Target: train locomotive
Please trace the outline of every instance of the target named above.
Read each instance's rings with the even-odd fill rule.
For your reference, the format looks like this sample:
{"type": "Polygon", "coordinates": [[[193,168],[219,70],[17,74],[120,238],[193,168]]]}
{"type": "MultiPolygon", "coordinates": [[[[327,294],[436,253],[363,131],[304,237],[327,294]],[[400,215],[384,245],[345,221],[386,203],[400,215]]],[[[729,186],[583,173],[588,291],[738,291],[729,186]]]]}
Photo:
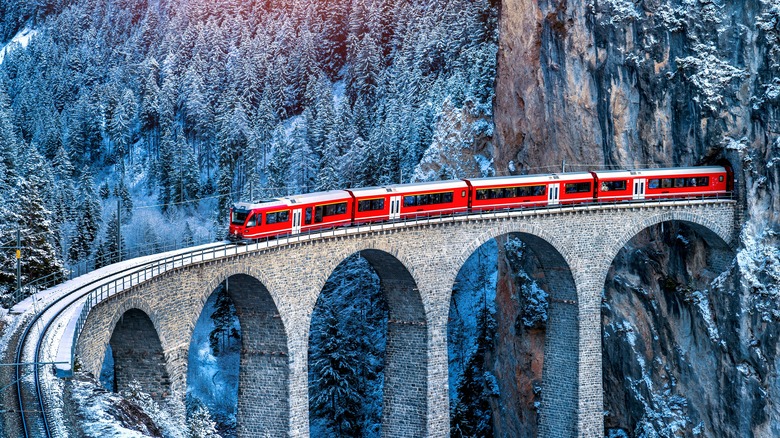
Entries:
{"type": "Polygon", "coordinates": [[[702,166],[695,167],[577,172],[466,179],[329,191],[289,196],[249,203],[239,202],[232,207],[230,213],[229,241],[247,242],[329,228],[423,217],[574,204],[623,202],[664,199],[715,197],[726,196],[731,192],[733,178],[729,169],[721,166],[702,166]]]}

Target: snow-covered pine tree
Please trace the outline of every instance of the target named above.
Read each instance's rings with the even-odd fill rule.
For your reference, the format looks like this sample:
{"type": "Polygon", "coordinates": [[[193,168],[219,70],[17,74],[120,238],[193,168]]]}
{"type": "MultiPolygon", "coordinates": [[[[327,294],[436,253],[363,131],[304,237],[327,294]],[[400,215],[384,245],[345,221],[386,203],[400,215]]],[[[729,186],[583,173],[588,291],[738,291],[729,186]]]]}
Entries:
{"type": "Polygon", "coordinates": [[[279,196],[287,194],[288,179],[291,166],[291,155],[290,146],[287,142],[283,128],[281,126],[273,133],[272,146],[273,156],[268,166],[267,179],[268,180],[265,196],[279,196]]]}
{"type": "Polygon", "coordinates": [[[125,183],[122,175],[119,175],[119,180],[114,190],[114,195],[120,200],[121,210],[122,208],[121,220],[123,224],[127,224],[131,222],[133,211],[133,200],[125,183]]]}
{"type": "Polygon", "coordinates": [[[43,158],[38,152],[34,145],[23,145],[19,168],[20,173],[17,184],[16,198],[12,200],[13,210],[19,213],[17,226],[21,231],[22,243],[24,247],[21,264],[22,268],[23,280],[28,281],[62,271],[62,262],[58,259],[56,250],[53,244],[56,240],[55,229],[50,219],[52,213],[44,199],[51,199],[50,191],[53,186],[53,178],[50,167],[44,165],[43,158]]]}
{"type": "Polygon", "coordinates": [[[312,342],[320,346],[317,356],[310,358],[310,373],[317,377],[310,380],[310,408],[315,416],[325,419],[326,424],[335,436],[361,436],[361,424],[360,420],[361,402],[357,389],[360,382],[358,364],[362,359],[354,348],[348,344],[351,339],[340,329],[339,316],[331,305],[325,308],[324,329],[313,334],[312,342]]]}
{"type": "Polygon", "coordinates": [[[197,200],[199,192],[199,178],[194,151],[186,142],[184,136],[180,132],[176,142],[176,160],[174,164],[175,172],[172,176],[171,191],[171,202],[179,204],[186,203],[191,206],[196,206],[196,204],[189,202],[197,200]]]}
{"type": "Polygon", "coordinates": [[[226,351],[234,342],[240,345],[241,336],[235,326],[237,319],[236,311],[223,282],[219,287],[215,304],[215,310],[211,317],[214,324],[214,328],[209,335],[209,340],[213,355],[218,356],[222,352],[226,351]]]}
{"type": "Polygon", "coordinates": [[[497,382],[494,376],[489,370],[486,361],[487,355],[492,351],[496,327],[496,323],[490,309],[487,305],[483,305],[477,317],[477,326],[478,336],[476,342],[476,349],[467,362],[461,378],[457,385],[457,397],[451,413],[451,436],[459,438],[472,437],[493,437],[492,417],[493,413],[490,403],[491,399],[498,394],[497,382]]]}
{"type": "Polygon", "coordinates": [[[190,226],[189,221],[186,221],[184,229],[182,233],[182,243],[183,247],[192,247],[195,243],[194,234],[190,226]]]}
{"type": "Polygon", "coordinates": [[[76,232],[72,237],[69,253],[70,261],[77,262],[85,259],[92,254],[93,244],[97,237],[101,222],[101,207],[97,195],[92,174],[87,166],[84,166],[81,173],[78,190],[78,199],[80,203],[77,210],[76,232]]]}
{"type": "Polygon", "coordinates": [[[217,431],[217,427],[216,423],[212,418],[206,406],[196,398],[192,397],[188,399],[187,438],[221,438],[217,431]]]}

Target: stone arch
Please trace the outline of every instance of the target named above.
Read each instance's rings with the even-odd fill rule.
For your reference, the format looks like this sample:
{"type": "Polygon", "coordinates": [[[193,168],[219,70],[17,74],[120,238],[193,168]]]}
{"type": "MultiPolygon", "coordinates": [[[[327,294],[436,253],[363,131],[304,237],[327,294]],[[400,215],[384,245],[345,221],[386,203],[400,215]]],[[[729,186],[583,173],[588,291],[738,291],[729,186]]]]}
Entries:
{"type": "Polygon", "coordinates": [[[241,348],[239,370],[237,419],[237,435],[241,437],[256,436],[285,436],[289,434],[290,418],[290,363],[288,351],[288,339],[285,322],[277,307],[278,300],[258,277],[263,276],[250,268],[224,271],[210,281],[200,296],[200,312],[196,312],[190,324],[189,339],[206,302],[220,284],[226,282],[227,292],[234,305],[241,328],[241,348]]]}
{"type": "Polygon", "coordinates": [[[327,281],[339,265],[356,252],[369,263],[379,277],[381,291],[388,305],[388,319],[386,341],[382,419],[382,436],[422,436],[426,435],[428,416],[428,361],[429,339],[427,327],[426,308],[411,267],[403,254],[393,249],[382,248],[371,241],[359,243],[358,249],[352,247],[348,253],[335,256],[326,261],[322,271],[327,273],[316,285],[317,301],[327,281]]]}
{"type": "MultiPolygon", "coordinates": [[[[711,249],[708,260],[715,269],[725,270],[733,258],[732,240],[734,239],[734,226],[731,222],[724,224],[690,211],[670,210],[647,217],[640,221],[631,224],[622,232],[618,234],[614,244],[607,249],[604,260],[608,269],[617,256],[620,250],[624,247],[635,237],[643,231],[656,225],[674,221],[681,222],[692,228],[707,244],[711,249]]],[[[602,274],[604,282],[606,280],[607,272],[603,270],[602,274]]]]}
{"type": "Polygon", "coordinates": [[[165,353],[164,346],[155,323],[157,319],[143,301],[127,300],[118,307],[112,322],[113,329],[109,342],[113,358],[114,368],[114,391],[118,392],[128,389],[133,382],[137,382],[144,392],[149,393],[153,399],[160,400],[169,396],[171,391],[171,380],[165,353]]]}
{"type": "MultiPolygon", "coordinates": [[[[632,398],[635,407],[645,401],[639,395],[639,403],[631,394],[642,390],[624,382],[635,380],[639,374],[650,383],[646,386],[658,390],[660,373],[673,377],[662,377],[688,383],[700,380],[691,376],[704,376],[701,381],[711,383],[708,379],[715,374],[705,361],[694,361],[680,365],[680,357],[701,357],[719,353],[717,344],[708,345],[706,317],[699,318],[696,314],[701,308],[688,295],[691,291],[709,283],[716,275],[729,269],[735,257],[736,232],[731,221],[717,221],[721,217],[732,217],[715,212],[706,217],[706,208],[693,210],[687,207],[653,212],[615,232],[615,240],[605,247],[604,256],[605,266],[599,267],[596,274],[604,299],[599,324],[602,334],[603,367],[602,388],[604,396],[605,426],[632,429],[637,419],[629,415],[615,414],[615,406],[630,407],[632,398]],[[701,278],[693,279],[697,287],[688,289],[691,284],[676,284],[674,271],[666,257],[674,258],[674,244],[665,239],[659,240],[648,239],[656,233],[646,233],[654,227],[675,224],[683,225],[703,240],[706,254],[707,271],[695,271],[701,278]],[[667,252],[659,258],[621,251],[651,247],[656,251],[662,246],[667,252]],[[642,262],[632,266],[627,260],[638,260],[642,262]],[[654,363],[652,367],[643,368],[651,359],[654,363]],[[684,292],[677,286],[682,286],[689,291],[684,292]]],[[[704,305],[712,315],[711,323],[721,324],[720,312],[730,313],[733,308],[727,303],[728,297],[710,294],[704,305]]],[[[686,403],[697,416],[702,410],[691,386],[679,383],[678,393],[686,397],[686,403]]],[[[694,245],[695,265],[705,260],[701,256],[701,247],[694,245]]],[[[688,418],[695,424],[702,418],[692,415],[688,418]]],[[[702,424],[706,431],[710,423],[706,419],[702,424]]],[[[691,262],[692,258],[686,258],[685,262],[691,262]]]]}
{"type": "Polygon", "coordinates": [[[578,432],[579,375],[580,331],[579,319],[580,303],[578,286],[572,264],[570,250],[560,239],[540,226],[517,220],[500,223],[486,230],[470,242],[456,258],[451,275],[451,291],[458,273],[472,253],[490,240],[503,236],[512,235],[518,237],[537,257],[549,289],[548,318],[544,344],[544,359],[542,373],[542,400],[539,412],[539,436],[576,436],[578,432]]]}

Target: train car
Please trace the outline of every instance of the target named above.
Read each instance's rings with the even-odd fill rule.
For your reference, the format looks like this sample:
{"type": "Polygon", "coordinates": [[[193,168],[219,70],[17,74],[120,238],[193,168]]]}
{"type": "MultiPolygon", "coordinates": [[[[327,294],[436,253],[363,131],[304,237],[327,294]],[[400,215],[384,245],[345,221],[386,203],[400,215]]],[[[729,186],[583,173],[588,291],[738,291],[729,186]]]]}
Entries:
{"type": "Polygon", "coordinates": [[[719,166],[704,166],[700,167],[667,168],[653,169],[601,171],[592,172],[596,183],[596,197],[599,202],[608,202],[668,198],[677,198],[725,195],[727,193],[728,173],[726,168],[719,166]]]}
{"type": "MultiPolygon", "coordinates": [[[[353,211],[353,223],[356,225],[366,223],[386,221],[391,219],[390,213],[391,207],[395,207],[394,193],[386,187],[366,187],[368,188],[350,189],[346,190],[351,193],[354,198],[353,211]]],[[[393,218],[398,218],[397,211],[393,218]]],[[[394,211],[398,209],[392,208],[394,211]]]]}
{"type": "Polygon", "coordinates": [[[436,182],[392,185],[382,188],[387,190],[389,205],[388,216],[390,220],[397,219],[454,214],[468,212],[468,204],[469,186],[464,180],[449,180],[436,182]]]}
{"type": "Polygon", "coordinates": [[[231,210],[230,239],[234,241],[246,241],[292,234],[313,230],[351,225],[352,219],[353,198],[350,192],[339,190],[320,192],[277,198],[254,204],[238,203],[231,210]]]}
{"type": "Polygon", "coordinates": [[[466,180],[471,188],[471,211],[486,211],[526,207],[538,207],[551,205],[593,202],[593,175],[587,172],[573,172],[571,173],[536,175],[524,175],[504,177],[479,178],[466,180]]]}

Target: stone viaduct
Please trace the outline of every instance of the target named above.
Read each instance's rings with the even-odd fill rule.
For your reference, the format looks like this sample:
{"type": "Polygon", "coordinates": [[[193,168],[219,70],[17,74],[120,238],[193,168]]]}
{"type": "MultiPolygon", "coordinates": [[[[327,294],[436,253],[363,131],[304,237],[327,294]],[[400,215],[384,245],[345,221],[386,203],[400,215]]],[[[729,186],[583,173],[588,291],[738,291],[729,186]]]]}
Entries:
{"type": "Polygon", "coordinates": [[[738,208],[735,201],[701,200],[582,206],[473,215],[344,229],[300,242],[291,242],[242,254],[182,266],[149,279],[97,304],[89,313],[75,349],[81,368],[98,376],[109,343],[115,360],[116,385],[120,388],[133,378],[158,397],[185,392],[189,349],[193,330],[205,303],[220,283],[228,281],[228,291],[236,307],[242,331],[237,421],[239,436],[309,436],[309,415],[307,362],[310,322],[317,298],[335,267],[357,251],[375,268],[389,307],[382,428],[384,437],[449,436],[447,325],[452,288],[462,264],[478,247],[493,238],[512,233],[523,240],[539,259],[550,291],[549,315],[544,354],[540,433],[543,437],[603,436],[603,413],[601,327],[601,300],[607,273],[618,251],[641,231],[660,222],[681,221],[692,227],[706,241],[712,271],[724,270],[732,259],[738,208]]]}

